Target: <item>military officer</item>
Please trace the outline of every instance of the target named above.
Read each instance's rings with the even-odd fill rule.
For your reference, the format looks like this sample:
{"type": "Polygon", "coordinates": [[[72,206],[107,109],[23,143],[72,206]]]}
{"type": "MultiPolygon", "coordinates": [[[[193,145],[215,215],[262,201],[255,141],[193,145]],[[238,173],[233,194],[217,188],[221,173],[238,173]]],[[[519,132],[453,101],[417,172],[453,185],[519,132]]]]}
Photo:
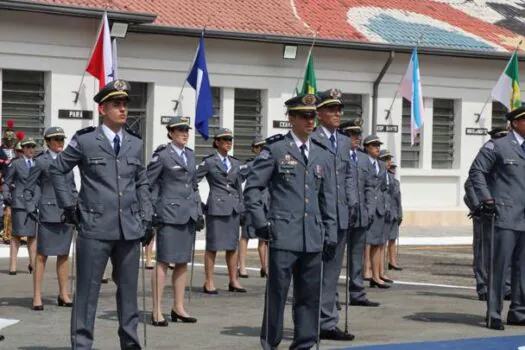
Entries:
{"type": "Polygon", "coordinates": [[[506,114],[506,118],[510,123],[511,131],[505,136],[498,139],[488,141],[482,148],[474,160],[469,172],[469,177],[478,198],[482,204],[482,212],[492,216],[495,232],[493,237],[494,241],[493,252],[494,261],[489,262],[493,268],[493,278],[491,282],[488,301],[487,324],[492,329],[503,330],[504,326],[501,319],[506,275],[510,264],[512,268],[511,302],[507,317],[507,324],[525,326],[525,270],[522,265],[525,260],[525,198],[523,194],[525,190],[525,145],[524,141],[525,133],[525,107],[520,107],[506,114]]]}
{"type": "MultiPolygon", "coordinates": [[[[473,226],[473,270],[476,283],[476,290],[480,301],[487,301],[487,272],[489,248],[490,240],[489,242],[490,221],[482,215],[480,203],[469,177],[464,184],[465,192],[464,200],[469,210],[469,217],[472,218],[473,226]]],[[[495,127],[488,133],[493,140],[507,135],[509,131],[505,128],[495,127]]],[[[505,281],[505,300],[511,300],[510,281],[510,267],[509,272],[505,281]]]]}
{"type": "MultiPolygon", "coordinates": [[[[257,238],[255,235],[255,228],[251,225],[249,216],[244,216],[244,220],[241,223],[241,237],[239,243],[239,269],[238,274],[240,278],[249,278],[246,269],[246,262],[248,242],[249,239],[257,238]]],[[[266,277],[266,270],[267,266],[266,257],[266,251],[267,245],[264,240],[259,240],[258,245],[258,252],[260,263],[260,274],[261,278],[266,277]]],[[[255,136],[251,146],[252,153],[256,156],[258,156],[266,142],[264,138],[260,136],[255,136]]],[[[254,162],[254,159],[249,159],[240,169],[243,180],[245,180],[250,172],[254,162]]],[[[265,212],[268,212],[269,206],[269,194],[267,189],[265,189],[263,197],[265,212]]]]}
{"type": "Polygon", "coordinates": [[[276,135],[268,139],[266,146],[256,159],[247,180],[244,195],[248,215],[250,215],[258,237],[269,240],[269,266],[264,316],[260,338],[263,349],[276,349],[281,341],[283,334],[283,319],[288,290],[292,276],[294,283],[294,337],[291,349],[308,349],[316,343],[319,318],[322,259],[329,261],[335,256],[337,244],[337,218],[333,162],[325,145],[310,137],[314,127],[317,100],[315,95],[308,94],[290,99],[286,102],[288,117],[293,129],[286,135],[276,135]],[[263,193],[265,188],[269,189],[271,201],[268,215],[264,212],[263,193]]]}
{"type": "Polygon", "coordinates": [[[137,289],[140,249],[140,240],[146,245],[153,237],[151,223],[152,210],[149,195],[148,179],[142,161],[142,139],[124,128],[128,116],[129,84],[122,80],[115,80],[102,88],[94,97],[103,123],[97,127],[90,127],[77,131],[64,151],[59,154],[49,169],[55,190],[58,206],[63,209],[66,222],[78,225],[76,284],[71,326],[72,349],[92,349],[94,337],[93,332],[101,280],[109,258],[113,267],[112,278],[118,287],[116,297],[119,328],[120,348],[128,350],[141,349],[137,333],[139,318],[137,302],[137,289]],[[80,168],[81,186],[77,204],[66,175],[76,166],[80,168]]]}
{"type": "MultiPolygon", "coordinates": [[[[31,169],[25,185],[24,196],[26,203],[26,211],[32,216],[38,219],[37,252],[35,268],[33,306],[33,310],[43,310],[43,305],[41,297],[41,288],[48,256],[57,256],[56,266],[59,288],[57,302],[59,306],[72,307],[72,302],[68,292],[68,259],[71,243],[73,226],[61,222],[63,211],[58,208],[54,188],[49,173],[50,165],[64,147],[65,134],[63,128],[54,126],[46,129],[43,136],[46,142],[47,150],[39,154],[35,159],[34,165],[31,169]],[[36,198],[34,194],[37,187],[41,198],[36,198]]],[[[75,198],[77,193],[73,172],[68,172],[67,177],[75,198]]]]}
{"type": "Polygon", "coordinates": [[[184,294],[187,277],[187,263],[191,261],[193,245],[195,240],[195,232],[204,228],[204,220],[202,214],[200,197],[196,177],[195,156],[193,150],[187,147],[190,126],[187,117],[173,117],[166,126],[171,143],[156,151],[148,165],[147,172],[151,187],[158,188],[158,195],[154,206],[158,218],[157,233],[157,262],[155,274],[152,275],[153,305],[152,325],[157,326],[167,326],[168,322],[162,317],[162,297],[168,264],[174,264],[172,283],[174,298],[170,316],[173,322],[180,320],[185,323],[196,323],[197,319],[188,315],[184,307],[184,294]]]}
{"type": "Polygon", "coordinates": [[[27,243],[29,255],[29,263],[28,270],[32,274],[36,252],[36,222],[34,216],[28,216],[26,209],[23,193],[26,180],[29,175],[30,170],[34,165],[34,159],[36,143],[32,138],[27,138],[22,141],[23,156],[15,159],[9,163],[3,185],[4,203],[6,206],[11,207],[12,213],[12,223],[13,227],[12,238],[10,244],[10,260],[9,275],[16,275],[16,265],[18,252],[20,245],[20,238],[23,236],[27,237],[27,243]]]}
{"type": "Polygon", "coordinates": [[[338,227],[337,252],[334,259],[324,264],[321,307],[321,339],[342,340],[354,340],[354,335],[345,333],[337,327],[339,315],[336,305],[337,297],[336,298],[337,287],[347,240],[349,222],[353,223],[357,217],[357,209],[358,203],[355,168],[351,166],[349,152],[351,147],[348,138],[337,130],[340,125],[343,106],[341,90],[332,89],[318,93],[319,102],[317,108],[319,125],[312,134],[311,138],[324,145],[330,152],[330,159],[334,170],[336,203],[338,227]]]}
{"type": "MultiPolygon", "coordinates": [[[[386,282],[391,280],[382,275],[384,268],[383,263],[384,249],[386,241],[385,226],[390,214],[390,202],[388,196],[389,180],[384,162],[379,159],[380,149],[382,143],[377,135],[369,135],[363,141],[371,165],[372,163],[373,173],[375,173],[373,193],[373,197],[368,204],[369,225],[366,235],[366,244],[370,246],[370,261],[372,272],[372,277],[370,281],[370,287],[387,288],[391,288],[386,282]]],[[[365,260],[367,259],[365,253],[365,260]]]]}
{"type": "Polygon", "coordinates": [[[213,146],[217,151],[204,158],[197,170],[197,181],[200,182],[205,176],[209,185],[209,194],[206,206],[206,236],[205,269],[206,280],[202,291],[207,294],[218,294],[214,281],[214,272],[215,260],[217,251],[225,250],[229,276],[229,292],[246,293],[245,289],[240,285],[237,274],[237,248],[239,237],[240,216],[244,211],[242,196],[242,178],[240,172],[240,162],[234,157],[227,154],[232,149],[233,135],[232,130],[221,128],[214,137],[213,146]]]}

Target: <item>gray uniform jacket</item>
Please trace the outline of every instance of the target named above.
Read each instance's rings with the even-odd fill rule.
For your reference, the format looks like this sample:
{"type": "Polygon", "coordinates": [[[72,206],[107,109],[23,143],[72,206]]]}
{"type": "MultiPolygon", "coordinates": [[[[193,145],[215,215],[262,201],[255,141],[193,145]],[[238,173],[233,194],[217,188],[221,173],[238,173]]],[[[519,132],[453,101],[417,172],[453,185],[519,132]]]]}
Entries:
{"type": "Polygon", "coordinates": [[[245,203],[254,227],[259,228],[270,222],[273,228],[275,239],[271,244],[272,248],[300,252],[321,252],[323,240],[337,244],[337,223],[335,193],[332,164],[329,151],[322,145],[311,139],[307,166],[302,156],[290,133],[285,136],[281,136],[272,143],[268,143],[261,153],[254,162],[253,169],[248,176],[245,188],[245,203]],[[270,210],[267,217],[264,211],[262,191],[268,186],[270,197],[270,210]]]}
{"type": "Polygon", "coordinates": [[[507,136],[497,139],[488,141],[481,149],[472,164],[469,172],[469,176],[478,199],[482,202],[488,199],[494,199],[497,207],[498,213],[495,218],[495,226],[499,228],[517,231],[525,231],[525,179],[523,171],[525,167],[525,153],[521,148],[516,139],[512,131],[507,136]]]}
{"type": "Polygon", "coordinates": [[[75,166],[79,167],[81,178],[81,187],[78,200],[78,207],[80,214],[80,223],[79,234],[86,238],[102,240],[119,240],[123,236],[125,240],[133,240],[141,238],[144,234],[144,228],[141,221],[151,221],[152,209],[149,197],[149,188],[146,170],[142,163],[142,150],[143,144],[141,139],[124,130],[119,153],[117,157],[110,142],[105,136],[101,126],[85,128],[79,131],[73,136],[67,147],[50,166],[49,170],[54,186],[59,207],[63,208],[75,205],[75,199],[66,176],[75,166]]]}
{"type": "MultiPolygon", "coordinates": [[[[51,178],[49,174],[49,168],[53,160],[49,151],[44,151],[35,158],[35,164],[31,169],[25,185],[24,193],[24,197],[26,201],[26,210],[33,213],[37,207],[39,211],[39,222],[54,223],[61,223],[63,211],[58,207],[55,192],[51,178]],[[37,188],[41,194],[39,200],[33,196],[37,188]]],[[[75,199],[78,195],[73,172],[68,172],[66,177],[75,199]]]]}
{"type": "Polygon", "coordinates": [[[208,182],[210,190],[206,205],[206,214],[214,216],[230,216],[234,213],[241,214],[245,211],[242,198],[242,178],[240,172],[240,162],[232,156],[228,156],[231,165],[230,170],[226,172],[220,159],[218,153],[214,153],[205,157],[197,169],[197,182],[200,182],[205,176],[208,182]]]}
{"type": "Polygon", "coordinates": [[[357,166],[352,164],[355,170],[356,176],[356,182],[358,198],[358,216],[354,227],[358,228],[362,227],[366,228],[369,223],[369,217],[368,210],[369,204],[374,198],[375,176],[375,171],[370,163],[368,155],[360,150],[356,150],[357,162],[357,166]]]}
{"type": "Polygon", "coordinates": [[[338,230],[347,230],[349,225],[349,209],[357,210],[358,202],[357,185],[356,178],[357,176],[355,167],[351,167],[349,151],[351,147],[349,137],[337,131],[337,150],[333,149],[330,141],[321,127],[317,127],[312,134],[311,138],[324,145],[330,153],[330,158],[333,164],[332,167],[335,171],[334,177],[335,177],[337,212],[338,224],[338,230]]]}
{"type": "Polygon", "coordinates": [[[391,209],[391,217],[392,221],[398,221],[403,218],[402,211],[400,184],[399,180],[396,179],[394,175],[388,173],[390,181],[390,187],[391,209]]]}
{"type": "MultiPolygon", "coordinates": [[[[28,166],[24,157],[20,157],[12,160],[7,169],[6,175],[4,179],[3,190],[4,196],[8,195],[11,200],[11,209],[26,209],[26,203],[24,197],[24,189],[26,185],[26,181],[30,171],[28,166]]],[[[40,193],[39,189],[35,194],[35,198],[39,199],[40,193]]],[[[33,158],[33,167],[35,163],[33,158]]]]}
{"type": "Polygon", "coordinates": [[[201,214],[201,204],[196,177],[195,154],[190,148],[185,148],[185,153],[187,161],[187,166],[171,145],[171,143],[164,148],[155,153],[147,168],[147,174],[151,187],[155,189],[156,195],[156,201],[153,205],[161,222],[166,224],[181,225],[187,224],[190,219],[197,221],[197,216],[201,214]]]}
{"type": "MultiPolygon", "coordinates": [[[[255,159],[249,159],[247,163],[241,166],[240,169],[241,176],[244,182],[246,180],[250,172],[252,171],[255,159]]],[[[262,197],[263,209],[266,214],[269,212],[270,206],[270,196],[269,191],[267,187],[262,190],[262,197]]],[[[252,225],[251,215],[245,215],[245,221],[244,223],[248,231],[254,230],[253,223],[252,225]]]]}
{"type": "Polygon", "coordinates": [[[480,202],[477,196],[470,178],[467,178],[467,179],[464,185],[465,192],[464,201],[467,206],[472,213],[478,206],[479,206],[480,202]]]}
{"type": "Polygon", "coordinates": [[[371,164],[372,178],[374,182],[373,194],[370,201],[367,203],[368,207],[367,209],[369,216],[376,215],[380,217],[384,217],[390,215],[391,203],[390,196],[388,192],[390,184],[387,186],[386,178],[387,174],[385,164],[383,161],[377,160],[379,167],[379,173],[377,173],[369,159],[366,160],[371,164]]]}

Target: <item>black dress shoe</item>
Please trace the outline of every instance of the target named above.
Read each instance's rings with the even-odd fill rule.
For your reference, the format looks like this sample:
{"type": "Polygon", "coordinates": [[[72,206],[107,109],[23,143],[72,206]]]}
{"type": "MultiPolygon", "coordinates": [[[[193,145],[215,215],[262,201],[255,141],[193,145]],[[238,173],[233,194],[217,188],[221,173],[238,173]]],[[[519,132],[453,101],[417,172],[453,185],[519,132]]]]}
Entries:
{"type": "Polygon", "coordinates": [[[238,269],[238,277],[241,278],[249,278],[249,275],[247,274],[241,274],[240,269],[238,269]]]}
{"type": "Polygon", "coordinates": [[[28,270],[31,275],[33,271],[33,268],[31,264],[28,265],[28,270]]]}
{"type": "Polygon", "coordinates": [[[18,274],[17,273],[17,271],[9,271],[9,273],[8,274],[13,276],[14,275],[18,274]]]}
{"type": "Polygon", "coordinates": [[[507,293],[504,297],[504,300],[509,301],[512,299],[512,296],[510,292],[508,295],[507,293]]]}
{"type": "Polygon", "coordinates": [[[152,315],[152,319],[151,324],[156,327],[168,327],[169,323],[168,321],[164,319],[165,320],[160,321],[156,321],[152,315]]]}
{"type": "Polygon", "coordinates": [[[34,305],[30,308],[34,311],[42,311],[44,310],[44,306],[42,305],[34,305]]]}
{"type": "Polygon", "coordinates": [[[519,321],[507,318],[507,323],[508,325],[519,326],[525,326],[525,320],[519,321]]]}
{"type": "Polygon", "coordinates": [[[366,277],[362,279],[365,281],[370,281],[373,279],[371,278],[366,278],[366,277]]]}
{"type": "Polygon", "coordinates": [[[154,266],[146,266],[145,269],[149,270],[153,270],[154,268],[154,266]]]}
{"type": "Polygon", "coordinates": [[[204,284],[203,289],[203,293],[207,294],[211,294],[214,295],[218,294],[218,293],[217,289],[213,290],[208,290],[204,284]]]}
{"type": "Polygon", "coordinates": [[[385,289],[389,289],[391,286],[386,283],[383,283],[381,284],[372,279],[370,281],[370,287],[373,288],[378,287],[376,288],[385,289]]]}
{"type": "Polygon", "coordinates": [[[487,294],[485,293],[480,294],[478,296],[478,300],[483,301],[487,301],[487,294]]]}
{"type": "Polygon", "coordinates": [[[331,330],[322,330],[320,333],[320,338],[323,339],[329,340],[344,341],[351,341],[356,337],[352,334],[347,334],[343,332],[343,331],[336,327],[337,328],[335,328],[331,330]]]}
{"type": "Polygon", "coordinates": [[[108,284],[110,279],[108,278],[102,278],[101,283],[104,284],[108,284]]]}
{"type": "Polygon", "coordinates": [[[197,319],[193,317],[187,316],[189,317],[186,317],[179,315],[173,310],[171,310],[171,318],[172,322],[176,322],[181,319],[182,323],[197,323],[197,319]]]}
{"type": "Polygon", "coordinates": [[[381,277],[379,278],[385,282],[390,283],[394,283],[394,281],[388,278],[384,277],[381,277]]]}
{"type": "Polygon", "coordinates": [[[174,270],[174,265],[170,265],[172,264],[168,265],[168,267],[170,270],[174,270]]]}
{"type": "Polygon", "coordinates": [[[73,303],[71,302],[65,302],[59,295],[57,298],[57,303],[59,307],[72,307],[73,305],[73,303]]]}
{"type": "Polygon", "coordinates": [[[341,305],[339,301],[336,301],[335,305],[337,310],[339,311],[343,310],[342,309],[341,305]]]}
{"type": "Polygon", "coordinates": [[[242,288],[234,287],[230,282],[228,289],[229,287],[229,292],[236,292],[241,293],[245,293],[248,291],[244,288],[242,288]]]}
{"type": "Polygon", "coordinates": [[[124,345],[123,349],[126,350],[141,350],[141,349],[140,345],[139,345],[135,343],[130,343],[125,345],[124,345]]]}
{"type": "Polygon", "coordinates": [[[503,323],[502,325],[502,321],[499,319],[491,319],[491,323],[490,328],[487,322],[487,328],[497,330],[503,330],[505,329],[503,323]]]}
{"type": "Polygon", "coordinates": [[[261,268],[260,271],[260,276],[261,278],[265,278],[267,275],[267,274],[265,269],[261,268]]]}
{"type": "Polygon", "coordinates": [[[381,304],[380,303],[371,301],[367,299],[364,300],[350,301],[350,305],[355,306],[373,307],[377,307],[381,304]]]}
{"type": "Polygon", "coordinates": [[[388,269],[390,270],[401,271],[403,270],[403,268],[393,265],[389,263],[388,265],[388,269]]]}

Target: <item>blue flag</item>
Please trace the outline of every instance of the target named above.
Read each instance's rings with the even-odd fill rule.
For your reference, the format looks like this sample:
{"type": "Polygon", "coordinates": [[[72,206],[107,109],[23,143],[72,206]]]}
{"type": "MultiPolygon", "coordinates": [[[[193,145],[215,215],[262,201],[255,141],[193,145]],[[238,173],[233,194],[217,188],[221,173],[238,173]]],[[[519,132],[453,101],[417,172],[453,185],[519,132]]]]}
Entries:
{"type": "Polygon", "coordinates": [[[194,63],[189,75],[188,74],[187,82],[196,90],[196,102],[195,125],[196,128],[205,140],[209,138],[208,131],[208,119],[213,116],[213,104],[212,95],[207,68],[205,56],[204,38],[202,34],[201,36],[194,63]]]}

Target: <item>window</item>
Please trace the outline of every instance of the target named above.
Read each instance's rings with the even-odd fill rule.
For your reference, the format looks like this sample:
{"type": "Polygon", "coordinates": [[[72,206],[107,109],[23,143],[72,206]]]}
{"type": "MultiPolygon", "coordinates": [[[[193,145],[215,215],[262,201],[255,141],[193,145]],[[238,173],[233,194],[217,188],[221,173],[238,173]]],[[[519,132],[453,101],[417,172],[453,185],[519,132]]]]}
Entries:
{"type": "Polygon", "coordinates": [[[130,91],[129,96],[130,100],[128,108],[128,118],[126,124],[127,128],[140,135],[143,139],[146,135],[146,126],[147,104],[147,83],[135,82],[130,82],[130,91]]]}
{"type": "Polygon", "coordinates": [[[420,135],[418,135],[414,141],[414,145],[411,144],[411,102],[403,98],[402,107],[402,122],[401,131],[402,135],[401,156],[401,168],[420,168],[420,154],[421,150],[420,135]]]}
{"type": "Polygon", "coordinates": [[[343,112],[342,121],[354,120],[357,118],[362,118],[362,95],[358,94],[342,94],[342,100],[344,104],[343,112]]]}
{"type": "Polygon", "coordinates": [[[221,101],[220,92],[220,88],[216,87],[212,87],[213,111],[213,117],[208,120],[209,134],[209,138],[206,142],[198,131],[194,129],[195,133],[195,151],[196,161],[199,163],[206,156],[213,152],[213,137],[220,126],[220,99],[221,101]]]}
{"type": "Polygon", "coordinates": [[[495,100],[492,104],[492,127],[506,127],[507,123],[507,120],[505,116],[507,112],[507,110],[505,106],[499,102],[495,100]]]}
{"type": "Polygon", "coordinates": [[[432,139],[432,168],[437,169],[450,169],[453,167],[454,153],[454,100],[444,99],[434,99],[432,139]]]}
{"type": "Polygon", "coordinates": [[[248,159],[253,157],[251,150],[251,145],[254,136],[261,135],[261,131],[262,127],[261,123],[262,119],[261,112],[262,107],[261,100],[261,90],[245,89],[235,89],[234,114],[234,155],[243,163],[248,159]]]}
{"type": "Polygon", "coordinates": [[[14,131],[24,131],[26,138],[32,137],[42,148],[43,144],[43,134],[45,127],[45,118],[44,109],[45,105],[44,98],[45,94],[44,81],[44,72],[15,70],[3,70],[2,95],[2,128],[6,127],[7,120],[12,119],[14,122],[14,131]]]}

